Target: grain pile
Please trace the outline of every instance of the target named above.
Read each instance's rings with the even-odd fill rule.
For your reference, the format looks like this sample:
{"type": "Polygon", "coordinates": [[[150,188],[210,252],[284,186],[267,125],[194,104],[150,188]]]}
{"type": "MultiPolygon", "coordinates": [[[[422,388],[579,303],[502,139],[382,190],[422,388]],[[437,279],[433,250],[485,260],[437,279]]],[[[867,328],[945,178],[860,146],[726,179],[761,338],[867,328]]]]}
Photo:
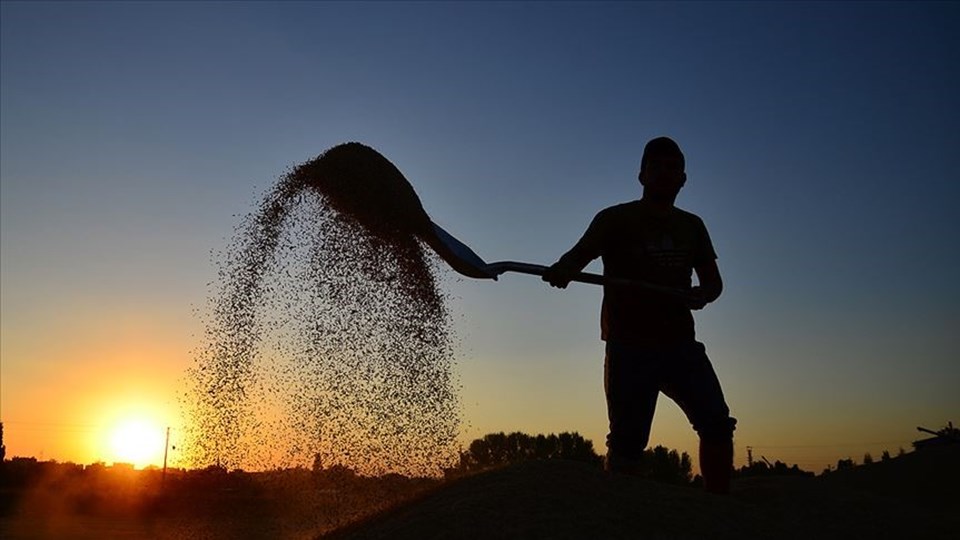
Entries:
{"type": "Polygon", "coordinates": [[[219,276],[204,321],[206,332],[189,377],[185,401],[189,418],[185,449],[191,466],[218,464],[230,468],[261,469],[297,465],[326,467],[342,464],[365,474],[397,473],[433,476],[455,459],[460,410],[453,368],[454,355],[445,298],[438,286],[439,265],[415,237],[431,224],[411,187],[396,168],[374,150],[354,142],[333,148],[285,174],[241,225],[219,261],[219,276]]]}

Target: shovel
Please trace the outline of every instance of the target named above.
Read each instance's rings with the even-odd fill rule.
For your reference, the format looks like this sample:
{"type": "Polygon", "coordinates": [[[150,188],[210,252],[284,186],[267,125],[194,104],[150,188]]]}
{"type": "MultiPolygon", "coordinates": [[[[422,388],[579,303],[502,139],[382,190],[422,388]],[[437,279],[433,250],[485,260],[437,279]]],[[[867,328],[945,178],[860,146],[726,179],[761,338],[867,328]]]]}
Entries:
{"type": "MultiPolygon", "coordinates": [[[[353,219],[370,233],[392,243],[404,243],[415,237],[423,241],[457,272],[471,278],[496,280],[502,273],[513,272],[542,276],[547,270],[546,266],[521,262],[507,261],[487,263],[466,245],[430,220],[414,189],[399,170],[379,152],[361,143],[351,142],[332,147],[316,159],[296,167],[291,176],[317,189],[333,209],[353,219]]],[[[581,272],[574,275],[571,281],[652,291],[686,299],[690,298],[688,291],[654,284],[581,272]]]]}
{"type": "MultiPolygon", "coordinates": [[[[500,275],[507,272],[513,272],[532,275],[543,276],[548,267],[538,264],[510,261],[487,263],[470,248],[438,225],[431,222],[434,235],[425,235],[423,240],[453,269],[466,277],[497,280],[500,275]]],[[[684,290],[633,280],[614,278],[592,273],[579,272],[572,277],[572,281],[598,285],[604,285],[647,290],[686,299],[691,296],[684,290]]]]}

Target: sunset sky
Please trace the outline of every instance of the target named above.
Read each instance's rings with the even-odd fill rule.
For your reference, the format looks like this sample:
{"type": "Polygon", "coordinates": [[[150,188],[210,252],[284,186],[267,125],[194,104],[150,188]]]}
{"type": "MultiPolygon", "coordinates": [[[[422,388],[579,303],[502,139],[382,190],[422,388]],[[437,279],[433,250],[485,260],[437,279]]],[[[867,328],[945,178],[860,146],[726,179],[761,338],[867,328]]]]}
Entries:
{"type": "MultiPolygon", "coordinates": [[[[636,175],[643,144],[654,136],[673,136],[686,152],[688,181],[677,205],[701,215],[711,233],[726,286],[723,297],[696,316],[699,339],[706,344],[738,424],[737,464],[746,461],[746,449],[818,472],[838,459],[910,448],[918,425],[935,428],[960,420],[960,211],[960,5],[953,3],[289,3],[3,2],[0,6],[0,411],[8,455],[81,462],[140,460],[118,450],[122,430],[182,428],[176,400],[203,326],[197,316],[217,275],[211,252],[224,248],[239,221],[285,169],[343,141],[361,141],[381,151],[411,180],[431,218],[488,259],[551,263],[576,241],[598,209],[640,197],[636,175]]],[[[598,321],[601,289],[585,284],[556,291],[530,276],[508,275],[496,282],[451,278],[446,288],[454,298],[466,442],[491,431],[580,432],[602,450],[606,427],[598,321]]],[[[676,406],[662,397],[650,441],[695,454],[696,436],[676,406]]],[[[162,437],[154,454],[142,463],[162,460],[162,437]]]]}

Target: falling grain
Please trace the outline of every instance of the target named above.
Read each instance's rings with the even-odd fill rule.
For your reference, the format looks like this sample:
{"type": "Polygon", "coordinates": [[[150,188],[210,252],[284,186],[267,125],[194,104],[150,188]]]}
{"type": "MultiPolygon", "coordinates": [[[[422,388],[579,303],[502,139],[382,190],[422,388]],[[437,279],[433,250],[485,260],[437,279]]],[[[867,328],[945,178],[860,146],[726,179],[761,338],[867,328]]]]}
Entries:
{"type": "Polygon", "coordinates": [[[295,465],[347,466],[366,474],[398,473],[435,476],[455,458],[460,412],[453,367],[454,355],[445,298],[437,282],[440,267],[418,238],[431,224],[411,187],[390,162],[362,144],[340,145],[286,173],[240,226],[219,262],[218,281],[209,301],[204,340],[197,353],[184,401],[189,415],[187,454],[194,466],[217,464],[230,468],[261,469],[295,465]]]}

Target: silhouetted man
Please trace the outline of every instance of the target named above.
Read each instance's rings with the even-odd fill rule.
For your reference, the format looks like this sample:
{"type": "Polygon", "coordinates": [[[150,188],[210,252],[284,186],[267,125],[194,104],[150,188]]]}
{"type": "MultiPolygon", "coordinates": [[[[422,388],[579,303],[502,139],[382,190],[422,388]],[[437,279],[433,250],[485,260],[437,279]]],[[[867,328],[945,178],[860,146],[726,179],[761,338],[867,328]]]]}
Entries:
{"type": "Polygon", "coordinates": [[[632,287],[605,285],[601,316],[601,338],[606,342],[605,385],[609,422],[607,469],[612,472],[638,473],[640,462],[649,439],[650,429],[659,392],[663,392],[680,406],[700,437],[700,467],[707,492],[728,493],[733,459],[732,435],[737,420],[731,417],[718,380],[702,344],[696,341],[692,313],[718,298],[723,286],[711,240],[701,218],[674,207],[675,199],[686,180],[684,156],[676,142],[662,136],[646,143],[638,176],[643,189],[642,199],[607,208],[598,213],[579,242],[544,273],[543,280],[563,289],[577,272],[597,257],[602,257],[606,277],[647,282],[688,292],[684,297],[632,287]],[[692,287],[692,272],[696,272],[699,286],[692,287]]]}

